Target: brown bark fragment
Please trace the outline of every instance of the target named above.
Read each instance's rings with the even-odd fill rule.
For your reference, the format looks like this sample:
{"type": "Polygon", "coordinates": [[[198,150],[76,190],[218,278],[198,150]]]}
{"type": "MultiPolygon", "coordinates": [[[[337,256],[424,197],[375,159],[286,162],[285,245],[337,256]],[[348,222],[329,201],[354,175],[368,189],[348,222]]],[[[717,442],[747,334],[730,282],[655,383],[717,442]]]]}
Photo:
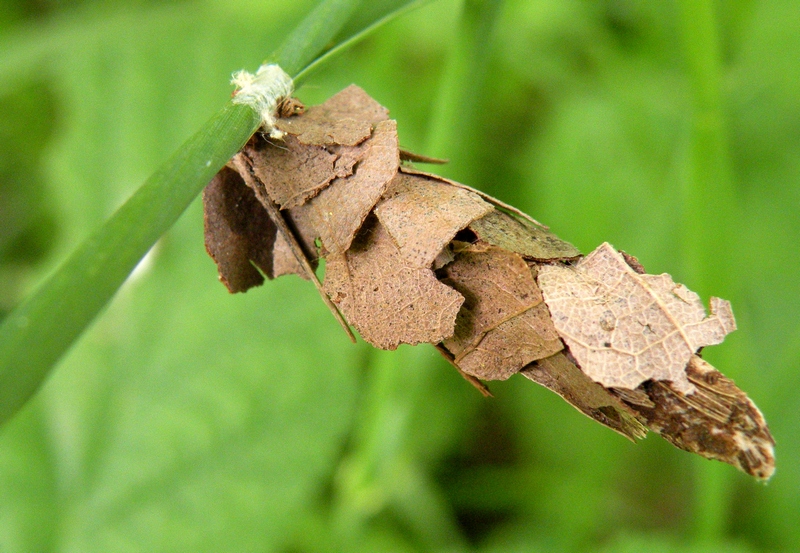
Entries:
{"type": "Polygon", "coordinates": [[[775,469],[774,442],[762,414],[751,400],[734,383],[698,356],[694,354],[687,365],[686,373],[696,389],[694,393],[684,394],[669,383],[647,381],[636,390],[645,394],[651,403],[649,407],[636,402],[629,402],[630,407],[644,417],[648,426],[678,448],[728,463],[761,480],[769,479],[775,469]]]}
{"type": "Polygon", "coordinates": [[[649,379],[671,381],[674,388],[688,394],[695,388],[686,377],[685,368],[691,356],[704,346],[720,343],[726,334],[736,329],[729,303],[718,298],[711,298],[711,314],[707,316],[699,297],[685,287],[674,283],[668,274],[650,275],[638,273],[606,242],[574,266],[558,264],[540,266],[538,280],[557,329],[584,372],[597,382],[607,387],[633,389],[649,379]]]}
{"type": "Polygon", "coordinates": [[[531,364],[520,371],[523,376],[553,391],[577,409],[589,417],[634,441],[643,438],[647,432],[646,428],[635,412],[602,386],[593,381],[572,362],[564,352],[560,352],[531,364]]]}
{"type": "Polygon", "coordinates": [[[562,240],[542,227],[527,220],[521,219],[496,209],[483,217],[472,222],[469,227],[481,240],[494,245],[519,254],[526,258],[536,260],[549,260],[573,258],[579,256],[580,252],[571,244],[562,240]]]}
{"type": "Polygon", "coordinates": [[[335,180],[317,196],[307,203],[300,207],[300,211],[319,236],[326,251],[333,253],[343,253],[349,248],[353,238],[363,222],[386,190],[390,182],[397,172],[399,164],[397,145],[396,123],[390,120],[378,123],[372,136],[367,142],[365,155],[350,177],[335,180]]]}
{"type": "Polygon", "coordinates": [[[506,379],[533,361],[550,356],[564,348],[553,324],[531,269],[519,255],[493,246],[474,245],[458,253],[455,260],[444,268],[442,282],[452,287],[465,297],[465,302],[458,314],[454,336],[444,341],[444,346],[454,355],[455,361],[464,372],[485,380],[506,379]]]}
{"type": "Polygon", "coordinates": [[[388,111],[356,85],[351,85],[335,95],[322,104],[308,108],[302,116],[290,117],[278,120],[276,126],[280,130],[295,135],[302,144],[326,145],[330,144],[352,146],[358,144],[369,137],[375,125],[388,119],[388,111]]]}
{"type": "Polygon", "coordinates": [[[271,254],[276,236],[276,229],[252,191],[235,171],[226,167],[219,172],[205,189],[203,194],[205,238],[206,250],[218,266],[219,278],[231,293],[243,292],[252,287],[261,285],[265,279],[256,267],[272,278],[272,261],[271,254]]]}
{"type": "Polygon", "coordinates": [[[394,349],[400,344],[437,343],[452,335],[457,312],[464,300],[460,294],[436,280],[434,273],[429,269],[410,266],[403,257],[389,234],[375,217],[369,219],[348,252],[330,255],[327,260],[324,290],[366,341],[381,349],[394,349]]]}
{"type": "Polygon", "coordinates": [[[485,202],[477,195],[465,190],[453,187],[439,181],[420,176],[398,173],[392,181],[382,200],[376,207],[374,212],[396,243],[408,263],[418,267],[430,267],[435,259],[457,233],[475,219],[494,209],[491,205],[485,202]]]}

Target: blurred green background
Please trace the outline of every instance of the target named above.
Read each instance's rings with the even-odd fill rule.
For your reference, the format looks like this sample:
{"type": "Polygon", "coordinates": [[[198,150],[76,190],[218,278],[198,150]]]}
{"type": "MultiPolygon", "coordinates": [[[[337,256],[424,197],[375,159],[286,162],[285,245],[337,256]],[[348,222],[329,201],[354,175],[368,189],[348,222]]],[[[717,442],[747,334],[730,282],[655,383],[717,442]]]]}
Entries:
{"type": "MultiPolygon", "coordinates": [[[[0,431],[0,551],[266,551],[302,553],[320,551],[800,551],[800,375],[800,260],[800,7],[794,0],[706,2],[534,0],[478,1],[437,0],[393,22],[310,78],[297,96],[311,104],[355,82],[392,111],[404,148],[452,160],[436,171],[483,190],[528,212],[587,253],[604,240],[637,256],[650,273],[668,272],[695,290],[732,299],[740,330],[705,356],[746,390],[765,413],[777,441],[778,471],[766,487],[729,467],[676,450],[655,435],[636,445],[583,417],[553,394],[520,377],[491,385],[495,398],[483,399],[427,345],[384,352],[350,343],[306,281],[284,277],[244,295],[228,295],[202,245],[202,208],[197,201],[158,243],[101,317],[64,358],[38,396],[0,431]]],[[[255,68],[314,5],[314,1],[0,1],[0,313],[6,314],[229,98],[231,71],[255,68]]]]}

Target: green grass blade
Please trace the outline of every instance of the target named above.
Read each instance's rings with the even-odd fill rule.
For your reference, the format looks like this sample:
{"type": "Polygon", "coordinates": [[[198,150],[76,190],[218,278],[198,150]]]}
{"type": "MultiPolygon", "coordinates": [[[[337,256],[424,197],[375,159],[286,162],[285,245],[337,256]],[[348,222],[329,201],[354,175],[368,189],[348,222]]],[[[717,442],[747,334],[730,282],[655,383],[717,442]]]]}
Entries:
{"type": "Polygon", "coordinates": [[[244,143],[257,128],[258,118],[249,107],[229,105],[214,117],[199,131],[163,166],[97,231],[79,246],[59,269],[30,298],[8,315],[0,327],[0,424],[12,417],[37,390],[46,377],[50,369],[104,307],[147,251],[176,220],[218,170],[244,143]]]}
{"type": "Polygon", "coordinates": [[[329,0],[320,3],[283,43],[267,61],[277,63],[290,75],[297,75],[305,65],[320,54],[323,50],[335,37],[346,23],[361,5],[363,0],[329,0]]]}
{"type": "MultiPolygon", "coordinates": [[[[37,291],[13,311],[0,325],[0,425],[11,418],[37,391],[55,364],[110,300],[136,265],[163,233],[169,229],[213,176],[258,128],[258,116],[248,107],[228,104],[189,140],[99,229],[76,249],[66,261],[37,291]]],[[[352,38],[374,28],[414,2],[400,2],[396,0],[373,4],[369,12],[373,18],[358,17],[361,27],[345,26],[361,4],[361,0],[325,0],[308,15],[271,58],[292,75],[310,64],[323,48],[341,34],[343,38],[327,51],[339,51],[342,43],[352,44],[352,38]]]]}
{"type": "Polygon", "coordinates": [[[386,0],[382,2],[376,2],[368,4],[367,9],[360,11],[342,30],[335,38],[334,45],[301,70],[295,77],[295,83],[299,84],[318,68],[339,53],[352,46],[380,27],[410,10],[415,9],[431,1],[432,0],[386,0]]]}

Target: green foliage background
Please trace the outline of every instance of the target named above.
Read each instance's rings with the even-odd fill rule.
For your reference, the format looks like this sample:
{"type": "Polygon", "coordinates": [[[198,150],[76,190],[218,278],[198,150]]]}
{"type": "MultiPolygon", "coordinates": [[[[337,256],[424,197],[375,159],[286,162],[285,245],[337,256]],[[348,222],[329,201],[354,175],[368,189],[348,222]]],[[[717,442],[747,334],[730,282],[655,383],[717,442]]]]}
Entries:
{"type": "MultiPolygon", "coordinates": [[[[798,437],[800,341],[800,261],[800,9],[793,0],[718,2],[710,21],[697,2],[537,0],[436,1],[395,21],[310,77],[297,95],[315,104],[354,81],[391,110],[405,148],[451,159],[439,172],[486,191],[528,212],[587,253],[603,240],[636,255],[651,273],[669,272],[695,290],[732,299],[741,330],[705,356],[744,388],[763,410],[777,439],[778,473],[766,487],[730,468],[680,452],[653,435],[636,446],[583,417],[554,395],[521,378],[491,385],[496,398],[484,400],[427,346],[383,352],[349,342],[308,283],[286,276],[244,295],[228,296],[203,248],[201,206],[195,202],[60,364],[36,398],[0,430],[0,551],[10,551],[663,551],[791,551],[800,549],[800,441],[798,437]],[[719,56],[705,60],[708,20],[718,29],[719,56]]],[[[87,0],[76,2],[2,0],[0,11],[0,307],[7,314],[229,97],[228,74],[239,68],[254,69],[312,7],[314,2],[87,0]]]]}

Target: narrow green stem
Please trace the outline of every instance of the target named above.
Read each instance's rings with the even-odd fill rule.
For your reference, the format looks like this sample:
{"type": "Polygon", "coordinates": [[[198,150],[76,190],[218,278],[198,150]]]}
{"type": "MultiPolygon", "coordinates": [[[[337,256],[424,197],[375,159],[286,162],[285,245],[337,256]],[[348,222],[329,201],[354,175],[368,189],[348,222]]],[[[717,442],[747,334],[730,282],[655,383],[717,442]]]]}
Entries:
{"type": "Polygon", "coordinates": [[[391,11],[385,10],[373,15],[375,18],[373,23],[354,33],[344,33],[340,38],[336,45],[323,53],[297,73],[294,80],[297,87],[310,76],[314,71],[342,52],[351,47],[365,38],[380,27],[411,10],[416,9],[433,0],[412,0],[401,4],[391,11]]]}
{"type": "Polygon", "coordinates": [[[715,294],[730,294],[733,278],[728,266],[729,258],[723,254],[730,243],[729,229],[737,214],[737,201],[730,163],[725,111],[721,87],[721,57],[713,0],[681,0],[681,17],[686,66],[691,85],[692,111],[688,169],[683,191],[683,255],[686,279],[704,296],[708,296],[713,280],[715,294]]]}
{"type": "Polygon", "coordinates": [[[361,5],[363,0],[328,0],[319,4],[295,29],[272,56],[267,61],[278,63],[289,75],[297,76],[305,66],[322,52],[361,5]]]}
{"type": "Polygon", "coordinates": [[[7,317],[0,326],[0,423],[5,422],[34,394],[53,365],[96,316],[159,237],[170,227],[218,170],[248,140],[260,122],[250,107],[229,105],[215,116],[191,138],[99,229],[79,247],[41,288],[7,317]]]}

